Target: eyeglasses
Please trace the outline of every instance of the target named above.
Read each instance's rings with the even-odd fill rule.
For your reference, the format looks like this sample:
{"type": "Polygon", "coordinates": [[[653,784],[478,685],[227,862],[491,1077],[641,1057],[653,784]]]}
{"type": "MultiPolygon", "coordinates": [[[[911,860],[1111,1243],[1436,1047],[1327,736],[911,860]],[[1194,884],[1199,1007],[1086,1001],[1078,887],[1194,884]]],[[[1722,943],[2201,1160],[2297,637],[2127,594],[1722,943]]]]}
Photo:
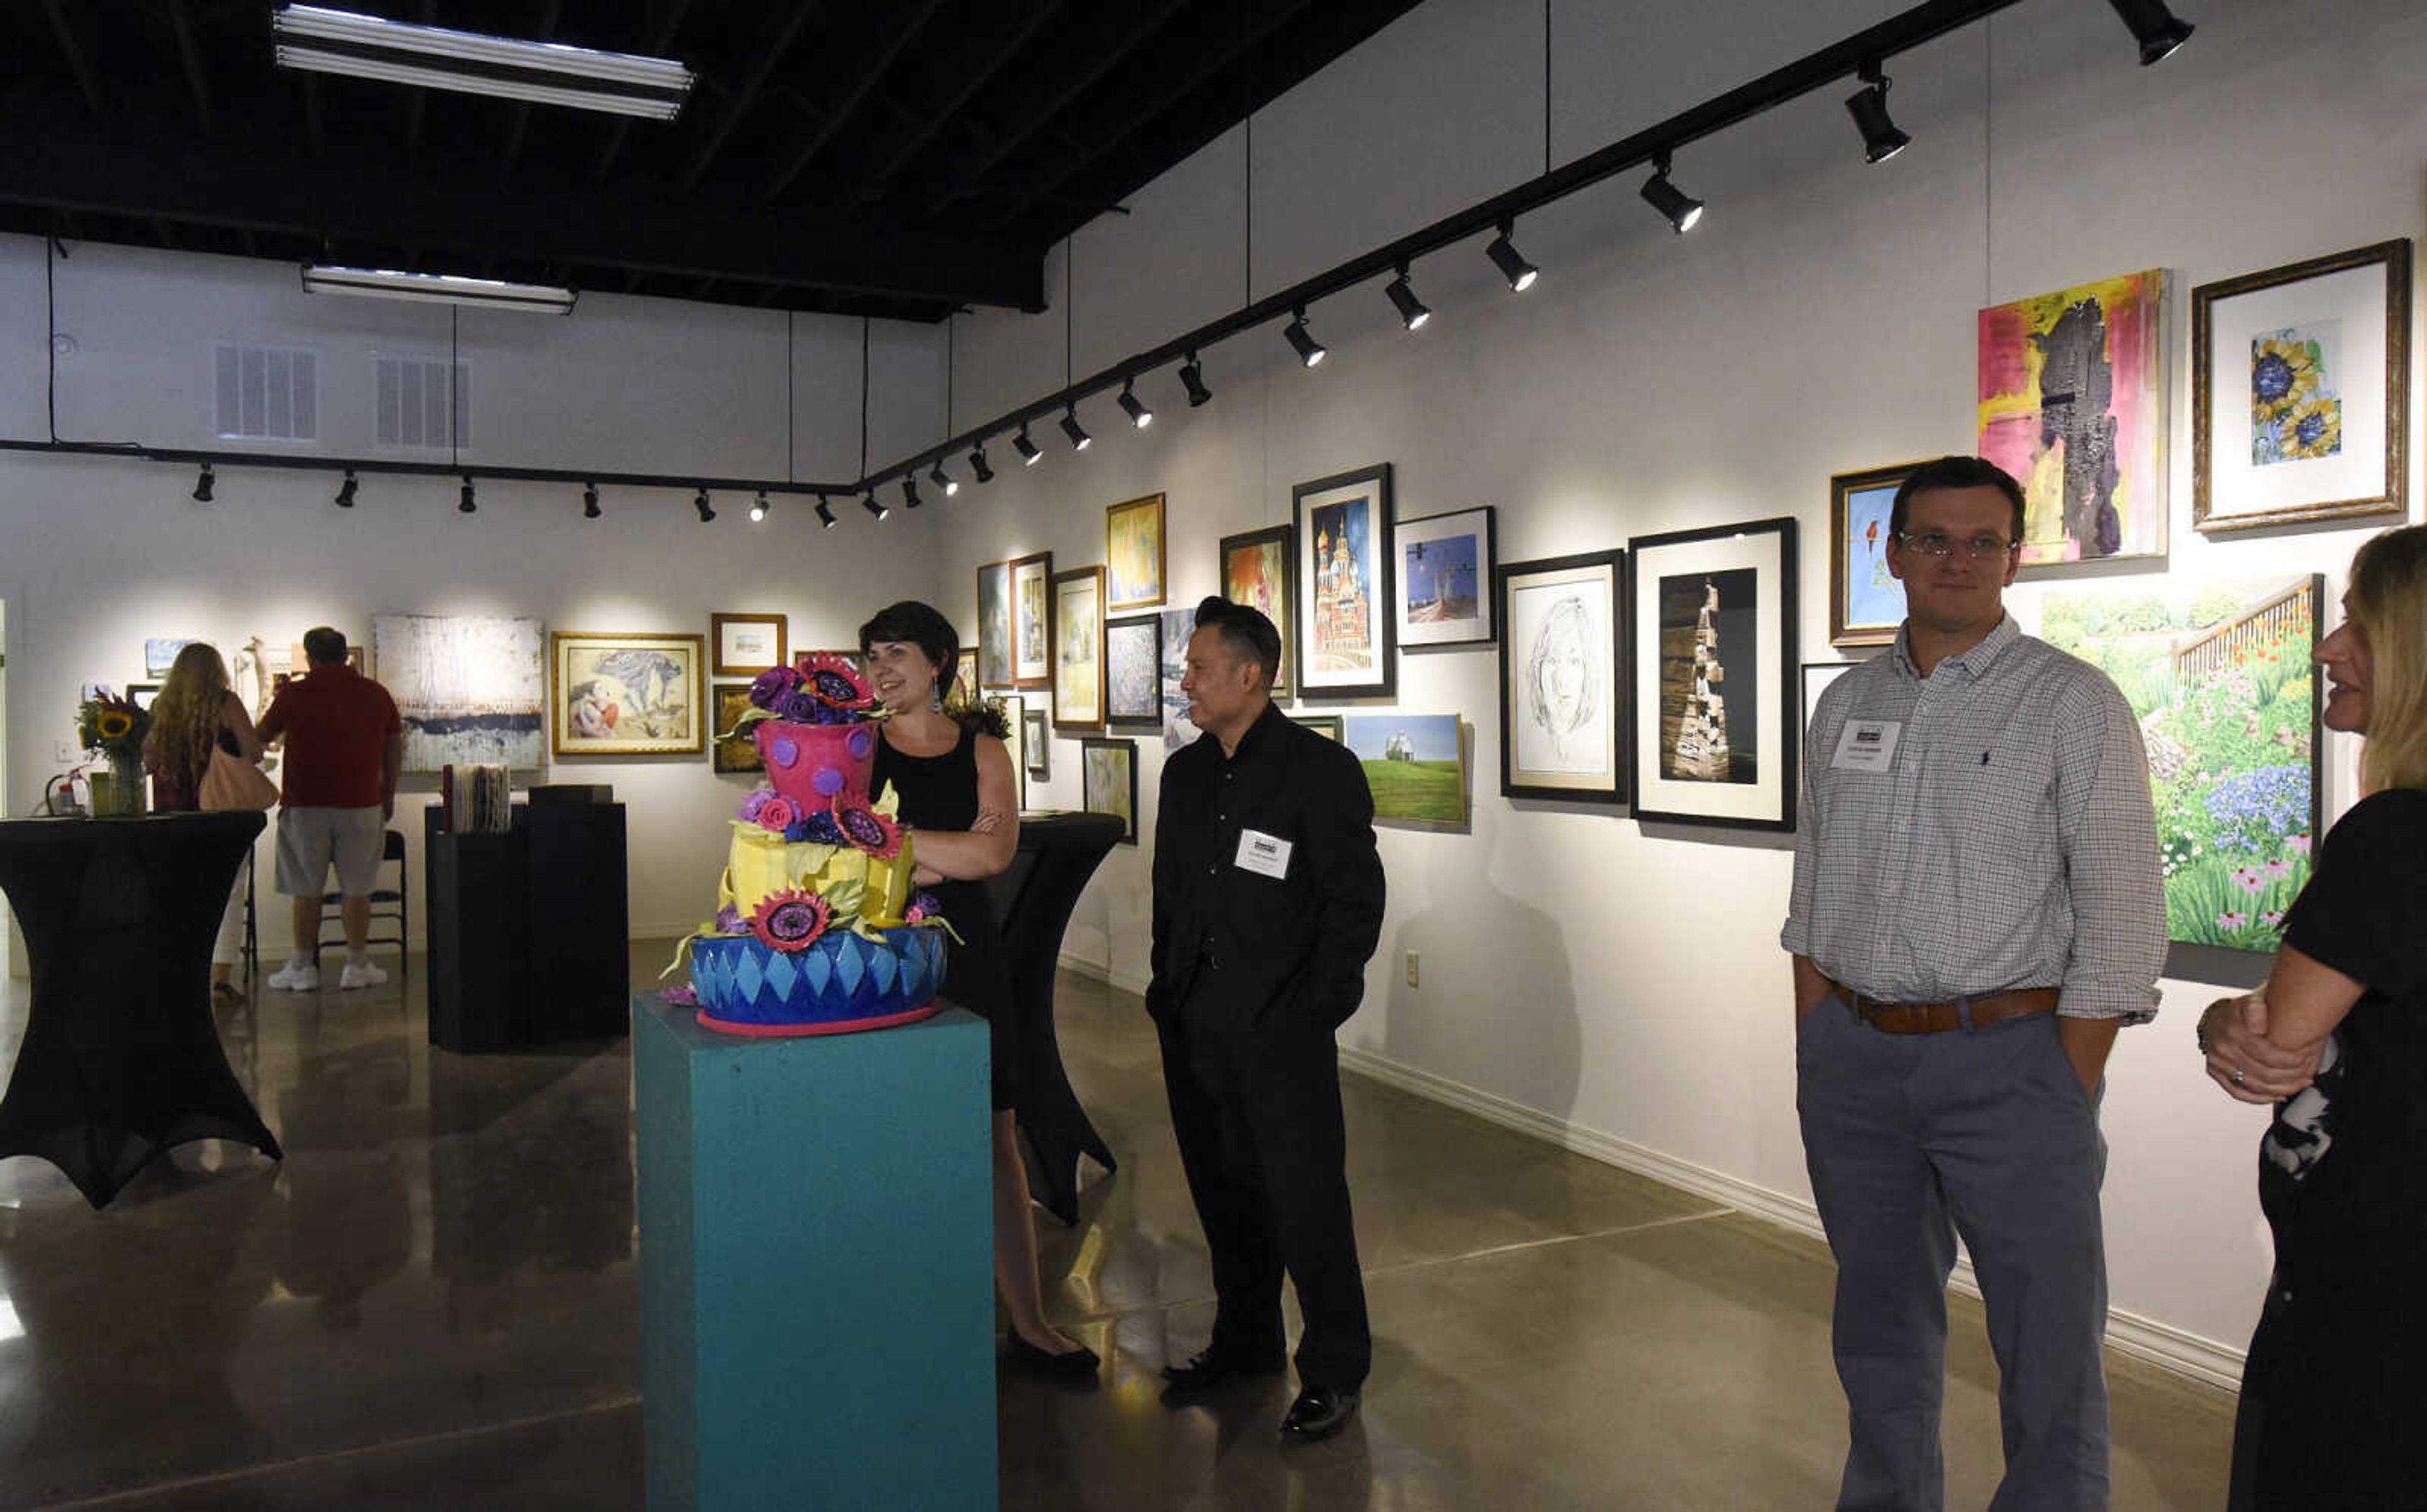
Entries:
{"type": "Polygon", "coordinates": [[[1931,531],[1920,533],[1898,532],[1897,537],[1907,548],[1927,556],[1944,558],[1951,555],[1961,546],[1966,556],[1975,561],[1989,561],[2004,556],[2017,549],[2018,544],[1986,533],[1975,536],[1961,542],[1941,532],[1931,531]]]}

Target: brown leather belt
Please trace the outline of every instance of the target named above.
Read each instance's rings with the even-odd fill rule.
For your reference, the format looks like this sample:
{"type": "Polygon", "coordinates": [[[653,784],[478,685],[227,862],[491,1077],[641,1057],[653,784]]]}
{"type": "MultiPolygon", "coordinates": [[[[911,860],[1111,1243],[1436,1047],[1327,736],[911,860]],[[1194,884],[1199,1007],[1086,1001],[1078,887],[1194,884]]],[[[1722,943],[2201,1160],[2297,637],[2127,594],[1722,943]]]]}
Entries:
{"type": "Polygon", "coordinates": [[[2052,1012],[2059,1004],[2059,989],[2052,987],[2025,988],[1968,999],[1968,1023],[1963,1002],[1916,1004],[1886,1002],[1862,995],[1831,980],[1832,991],[1872,1027],[1885,1033],[1911,1034],[1944,1032],[1966,1028],[1980,1029],[2008,1020],[2052,1012]]]}

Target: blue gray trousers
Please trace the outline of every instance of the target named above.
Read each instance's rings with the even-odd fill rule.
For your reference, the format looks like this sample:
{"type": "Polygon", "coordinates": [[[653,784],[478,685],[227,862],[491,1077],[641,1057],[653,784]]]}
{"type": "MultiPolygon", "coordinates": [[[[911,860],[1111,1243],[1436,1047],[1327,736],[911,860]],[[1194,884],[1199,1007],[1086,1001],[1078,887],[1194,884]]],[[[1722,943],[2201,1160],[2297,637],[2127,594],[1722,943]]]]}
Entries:
{"type": "Polygon", "coordinates": [[[1815,1197],[1839,1270],[1832,1327],[1835,1363],[1849,1406],[1850,1440],[1838,1507],[1937,1512],[1946,1500],[1940,1428],[1946,1325],[1945,1292],[1961,1234],[1980,1285],[1996,1364],[2006,1471],[1993,1512],[2103,1508],[2109,1504],[2109,1417],[2101,1348],[2108,1301],[2099,1198],[2106,1154],[2095,1110],[2062,1051],[2054,1014],[2008,1020],[1982,1030],[1896,1036],[1871,1029],[1833,994],[1809,1011],[1798,1032],[1799,1114],[1815,1197]]]}

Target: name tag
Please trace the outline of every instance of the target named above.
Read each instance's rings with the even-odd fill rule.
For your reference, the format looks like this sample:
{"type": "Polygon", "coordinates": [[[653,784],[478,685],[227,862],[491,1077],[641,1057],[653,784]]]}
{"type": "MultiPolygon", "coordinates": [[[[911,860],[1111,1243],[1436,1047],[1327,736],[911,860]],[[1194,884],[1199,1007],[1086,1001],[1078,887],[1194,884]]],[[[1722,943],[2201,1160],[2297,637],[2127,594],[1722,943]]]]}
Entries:
{"type": "Polygon", "coordinates": [[[1260,875],[1277,879],[1285,878],[1294,843],[1253,829],[1244,829],[1241,835],[1234,864],[1239,868],[1260,875]]]}
{"type": "Polygon", "coordinates": [[[1830,766],[1835,770],[1879,772],[1890,770],[1901,728],[1900,722],[1849,720],[1843,727],[1830,766]]]}

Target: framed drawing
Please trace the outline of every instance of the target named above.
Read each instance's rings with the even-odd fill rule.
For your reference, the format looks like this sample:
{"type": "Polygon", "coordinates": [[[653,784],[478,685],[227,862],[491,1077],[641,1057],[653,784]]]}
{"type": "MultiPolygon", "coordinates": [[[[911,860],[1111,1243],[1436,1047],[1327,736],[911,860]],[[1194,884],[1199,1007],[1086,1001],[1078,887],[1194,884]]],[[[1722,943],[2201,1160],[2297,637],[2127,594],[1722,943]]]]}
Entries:
{"type": "Polygon", "coordinates": [[[1981,310],[1978,318],[1978,453],[2022,481],[2027,495],[2022,566],[2163,555],[2166,549],[2166,458],[2165,270],[2153,268],[1981,310]]]}
{"type": "Polygon", "coordinates": [[[1002,561],[980,565],[976,570],[978,615],[978,681],[983,688],[1009,687],[1014,683],[1011,578],[1011,562],[1002,561]]]}
{"type": "Polygon", "coordinates": [[[1013,771],[1017,808],[1024,811],[1029,806],[1028,792],[1029,772],[1027,747],[1029,726],[1024,696],[1018,694],[999,692],[983,695],[985,706],[998,709],[1003,718],[1005,729],[1003,740],[1013,771]]]}
{"type": "Polygon", "coordinates": [[[1628,741],[1630,777],[1637,820],[1751,829],[1793,830],[1797,794],[1795,764],[1801,735],[1796,669],[1796,521],[1783,518],[1636,538],[1630,543],[1626,650],[1635,707],[1628,741]]]}
{"type": "Polygon", "coordinates": [[[648,635],[559,631],[550,636],[554,675],[551,752],[557,757],[701,753],[707,744],[706,643],[701,634],[648,635]]]}
{"type": "Polygon", "coordinates": [[[723,613],[711,614],[712,675],[751,677],[787,661],[787,621],[783,614],[723,613]]]}
{"type": "Polygon", "coordinates": [[[753,739],[746,731],[737,736],[732,734],[742,715],[750,709],[750,683],[719,683],[712,687],[714,721],[710,742],[713,771],[719,775],[764,771],[764,761],[753,739]]]}
{"type": "Polygon", "coordinates": [[[403,772],[434,773],[448,765],[503,764],[517,770],[533,771],[542,765],[545,711],[547,700],[542,622],[536,618],[399,614],[381,614],[371,621],[377,675],[396,703],[402,726],[403,772]]]}
{"type": "Polygon", "coordinates": [[[1105,721],[1111,724],[1160,727],[1162,721],[1162,616],[1149,613],[1106,621],[1104,628],[1103,673],[1105,687],[1105,721]]]}
{"type": "MultiPolygon", "coordinates": [[[[1293,592],[1293,527],[1286,524],[1221,538],[1217,581],[1220,597],[1257,609],[1271,620],[1281,636],[1281,665],[1274,670],[1273,694],[1278,698],[1289,695],[1295,641],[1293,592]]],[[[1173,655],[1168,644],[1170,626],[1166,625],[1166,655],[1173,655]]],[[[1178,656],[1184,657],[1185,634],[1178,656]]],[[[1193,630],[1193,610],[1189,610],[1190,626],[1193,630]]],[[[1174,744],[1167,730],[1166,745],[1174,744]]]]}
{"type": "Polygon", "coordinates": [[[1304,606],[1305,623],[1296,640],[1295,691],[1301,695],[1391,697],[1395,688],[1392,469],[1388,463],[1296,485],[1292,492],[1295,552],[1292,587],[1295,604],[1304,606]]]}
{"type": "Polygon", "coordinates": [[[1037,780],[1050,780],[1050,765],[1051,737],[1047,711],[1043,709],[1027,709],[1023,708],[1020,714],[1022,727],[1022,750],[1027,775],[1037,780]]]}
{"type": "Polygon", "coordinates": [[[1093,565],[1053,575],[1051,581],[1052,636],[1056,658],[1052,686],[1054,724],[1072,731],[1101,731],[1105,716],[1104,636],[1102,615],[1104,568],[1093,565]]]}
{"type": "Polygon", "coordinates": [[[1820,663],[1803,663],[1800,668],[1801,709],[1801,729],[1808,733],[1821,696],[1832,683],[1861,663],[1847,661],[1834,661],[1820,663]]]}
{"type": "Polygon", "coordinates": [[[1052,555],[1045,551],[1007,561],[1011,626],[1011,685],[1021,690],[1051,690],[1054,680],[1052,625],[1052,555]]]}
{"type": "Polygon", "coordinates": [[[1344,739],[1343,716],[1335,714],[1298,714],[1290,716],[1298,723],[1333,740],[1339,741],[1344,739]]]}
{"type": "Polygon", "coordinates": [[[1165,496],[1156,494],[1106,507],[1106,611],[1113,612],[1161,606],[1165,595],[1165,496]]]}
{"type": "Polygon", "coordinates": [[[1200,733],[1189,717],[1189,701],[1181,690],[1188,644],[1195,630],[1195,609],[1168,610],[1161,611],[1160,688],[1165,749],[1168,752],[1193,742],[1200,733]]]}
{"type": "Polygon", "coordinates": [[[2195,287],[2192,322],[2193,523],[2202,532],[2222,533],[2259,527],[2405,514],[2410,241],[2398,239],[2195,287]]]}
{"type": "Polygon", "coordinates": [[[1082,739],[1083,780],[1083,808],[1087,812],[1116,815],[1124,822],[1124,833],[1120,843],[1137,845],[1137,780],[1134,740],[1089,737],[1082,739]]]}
{"type": "Polygon", "coordinates": [[[1464,831],[1468,824],[1466,752],[1461,720],[1455,714],[1388,713],[1341,715],[1338,739],[1354,752],[1364,770],[1374,802],[1376,821],[1425,829],[1464,831]]]}
{"type": "Polygon", "coordinates": [[[1490,589],[1496,554],[1495,510],[1488,505],[1394,524],[1397,550],[1397,641],[1402,647],[1490,644],[1496,636],[1490,589]]]}
{"type": "Polygon", "coordinates": [[[1835,475],[1831,479],[1831,643],[1836,645],[1879,645],[1892,642],[1906,614],[1903,584],[1889,572],[1887,559],[1893,501],[1901,483],[1920,463],[1909,463],[1889,467],[1835,475]]]}
{"type": "Polygon", "coordinates": [[[1500,565],[1494,576],[1500,638],[1501,726],[1501,792],[1507,797],[1617,803],[1625,799],[1625,760],[1621,731],[1624,707],[1621,647],[1624,584],[1621,551],[1614,549],[1500,565]]]}

